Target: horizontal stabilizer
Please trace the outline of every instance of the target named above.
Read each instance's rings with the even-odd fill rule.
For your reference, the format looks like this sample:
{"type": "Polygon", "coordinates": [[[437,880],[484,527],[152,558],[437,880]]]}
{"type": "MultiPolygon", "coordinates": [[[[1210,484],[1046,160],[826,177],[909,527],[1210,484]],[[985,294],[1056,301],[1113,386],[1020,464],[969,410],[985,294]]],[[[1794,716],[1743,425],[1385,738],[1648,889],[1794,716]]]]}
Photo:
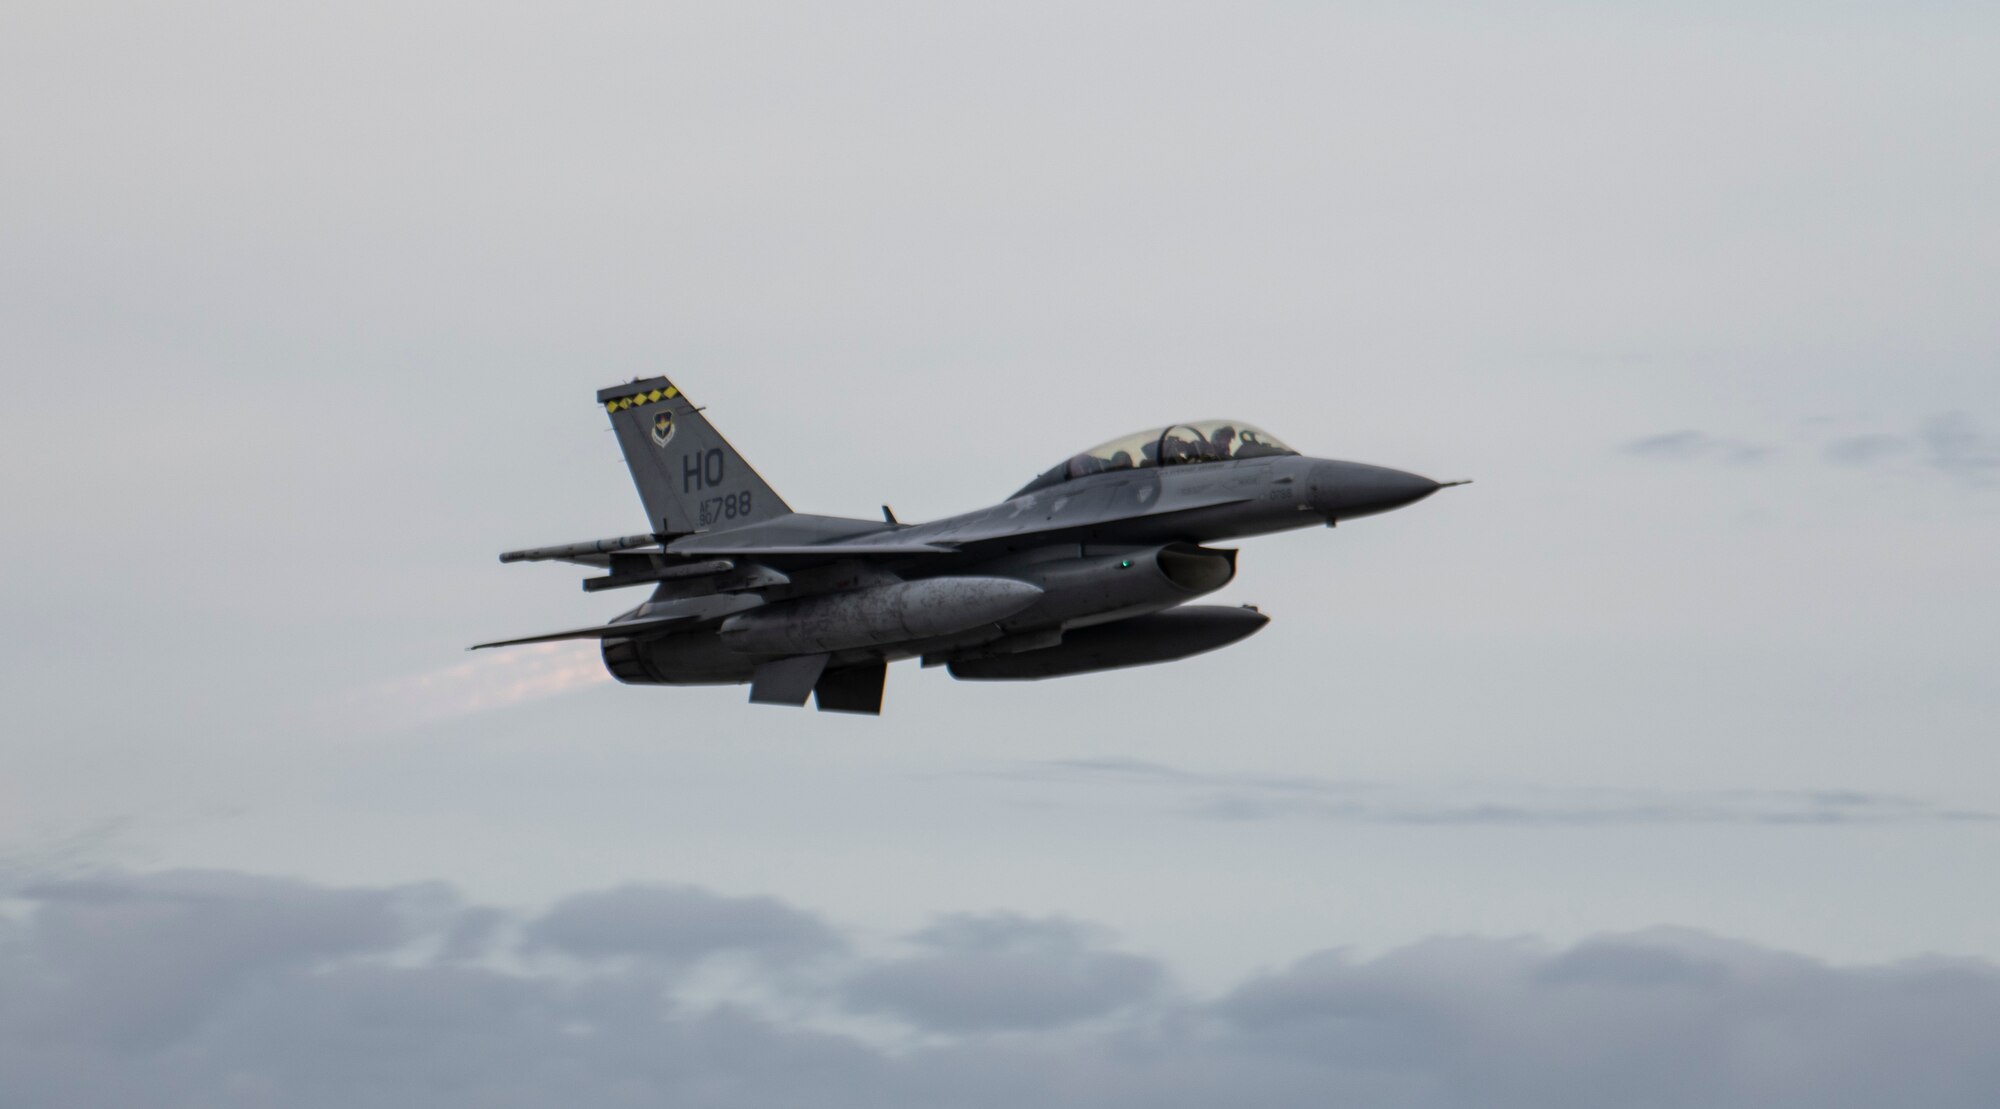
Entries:
{"type": "Polygon", "coordinates": [[[689,614],[674,615],[639,619],[520,638],[473,645],[470,650],[568,640],[617,638],[664,630],[673,625],[697,618],[689,614]]]}

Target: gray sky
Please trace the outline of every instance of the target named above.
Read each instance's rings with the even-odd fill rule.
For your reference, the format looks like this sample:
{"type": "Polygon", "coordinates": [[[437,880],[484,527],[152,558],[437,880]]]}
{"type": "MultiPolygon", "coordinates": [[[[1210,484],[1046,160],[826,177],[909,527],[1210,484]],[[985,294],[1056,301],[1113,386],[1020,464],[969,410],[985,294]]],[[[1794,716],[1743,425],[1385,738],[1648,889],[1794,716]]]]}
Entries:
{"type": "Polygon", "coordinates": [[[1996,1032],[2000,686],[2000,296],[2000,19],[1981,5],[1445,5],[179,5],[10,3],[0,43],[0,347],[12,401],[0,411],[0,697],[0,988],[0,1061],[57,1037],[61,1058],[16,1080],[10,1104],[253,1104],[367,1043],[354,1014],[404,1005],[440,1037],[370,1081],[386,1105],[414,1072],[477,1075],[533,1104],[706,1097],[758,1060],[746,1105],[839,1088],[856,1104],[941,1104],[1004,1071],[1066,1075],[995,1098],[1103,1104],[1240,1091],[1289,1105],[1318,1087],[1383,1104],[1566,1103],[1536,1083],[1537,1066],[1593,1067],[1574,1103],[1602,1104],[1725,1052],[1716,1087],[1666,1087],[1659,1104],[1832,1104],[1955,1074],[1927,1104],[1992,1104],[2000,1083],[1953,1037],[1996,1032]],[[1241,646],[1184,663],[1063,682],[982,686],[899,666],[880,721],[749,707],[741,689],[631,689],[607,683],[587,646],[465,655],[466,643],[589,623],[627,602],[578,593],[570,567],[496,565],[499,549],[636,531],[643,517],[591,391],[654,372],[673,376],[795,508],[919,520],[990,503],[1071,451],[1145,425],[1212,415],[1258,421],[1306,452],[1479,481],[1383,518],[1249,542],[1224,601],[1260,603],[1274,624],[1241,646]],[[491,1009],[489,990],[543,1016],[478,1032],[492,1059],[434,1056],[491,1009]],[[1800,1054],[1781,1058],[1755,1020],[1669,1046],[1654,1023],[1708,1027],[1722,1013],[1771,1013],[1800,1054]],[[573,1024],[609,1037],[528,1077],[507,1061],[573,1024]],[[1908,1037],[1932,1029],[1922,1050],[1856,1054],[1846,1036],[1908,1037]],[[1499,1060],[1459,1053],[1504,1031],[1530,1039],[1499,1060]]]}

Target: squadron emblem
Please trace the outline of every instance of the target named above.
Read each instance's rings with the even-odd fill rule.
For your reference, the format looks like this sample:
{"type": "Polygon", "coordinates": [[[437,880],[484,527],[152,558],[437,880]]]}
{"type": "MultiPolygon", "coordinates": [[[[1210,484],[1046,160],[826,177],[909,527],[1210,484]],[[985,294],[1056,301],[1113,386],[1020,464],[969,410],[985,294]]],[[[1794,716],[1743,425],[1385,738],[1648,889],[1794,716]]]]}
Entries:
{"type": "Polygon", "coordinates": [[[661,410],[655,414],[651,431],[652,438],[657,446],[664,447],[670,442],[676,431],[672,410],[661,410]]]}

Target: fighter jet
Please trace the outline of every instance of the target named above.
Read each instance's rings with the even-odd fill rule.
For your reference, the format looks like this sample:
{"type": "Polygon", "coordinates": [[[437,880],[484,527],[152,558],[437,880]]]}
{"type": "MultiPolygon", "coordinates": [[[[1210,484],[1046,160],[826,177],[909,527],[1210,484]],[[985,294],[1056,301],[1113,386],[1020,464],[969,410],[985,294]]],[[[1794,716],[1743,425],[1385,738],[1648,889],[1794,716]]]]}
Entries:
{"type": "Polygon", "coordinates": [[[621,682],[646,685],[749,684],[752,703],[803,706],[810,698],[821,711],[880,714],[887,663],[913,657],[963,680],[1033,680],[1176,660],[1238,642],[1263,628],[1269,619],[1255,608],[1187,604],[1234,579],[1238,551],[1210,544],[1302,527],[1328,525],[1409,505],[1449,485],[1391,468],[1305,457],[1259,427],[1239,421],[1206,420],[1137,432],[1075,455],[1050,468],[997,505],[927,523],[904,524],[885,505],[881,521],[795,513],[669,380],[658,376],[598,391],[652,526],[645,533],[502,553],[501,562],[563,560],[604,571],[583,581],[586,592],[647,586],[649,599],[602,625],[477,645],[481,648],[577,639],[599,639],[605,667],[621,682]]]}

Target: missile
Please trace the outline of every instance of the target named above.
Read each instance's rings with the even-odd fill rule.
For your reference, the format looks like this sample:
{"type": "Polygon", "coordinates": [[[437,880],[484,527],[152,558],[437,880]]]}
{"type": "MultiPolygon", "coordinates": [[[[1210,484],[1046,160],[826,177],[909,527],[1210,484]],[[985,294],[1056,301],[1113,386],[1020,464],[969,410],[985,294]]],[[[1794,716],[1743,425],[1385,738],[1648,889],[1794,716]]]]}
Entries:
{"type": "Polygon", "coordinates": [[[660,539],[651,533],[621,537],[579,542],[555,546],[503,552],[499,557],[500,562],[563,560],[629,550],[634,548],[659,545],[660,539]]]}
{"type": "Polygon", "coordinates": [[[722,644],[733,651],[757,654],[814,654],[934,638],[1005,620],[1032,605],[1044,592],[1035,585],[1010,578],[971,576],[946,576],[869,587],[846,592],[774,603],[731,616],[718,628],[722,644]]]}

